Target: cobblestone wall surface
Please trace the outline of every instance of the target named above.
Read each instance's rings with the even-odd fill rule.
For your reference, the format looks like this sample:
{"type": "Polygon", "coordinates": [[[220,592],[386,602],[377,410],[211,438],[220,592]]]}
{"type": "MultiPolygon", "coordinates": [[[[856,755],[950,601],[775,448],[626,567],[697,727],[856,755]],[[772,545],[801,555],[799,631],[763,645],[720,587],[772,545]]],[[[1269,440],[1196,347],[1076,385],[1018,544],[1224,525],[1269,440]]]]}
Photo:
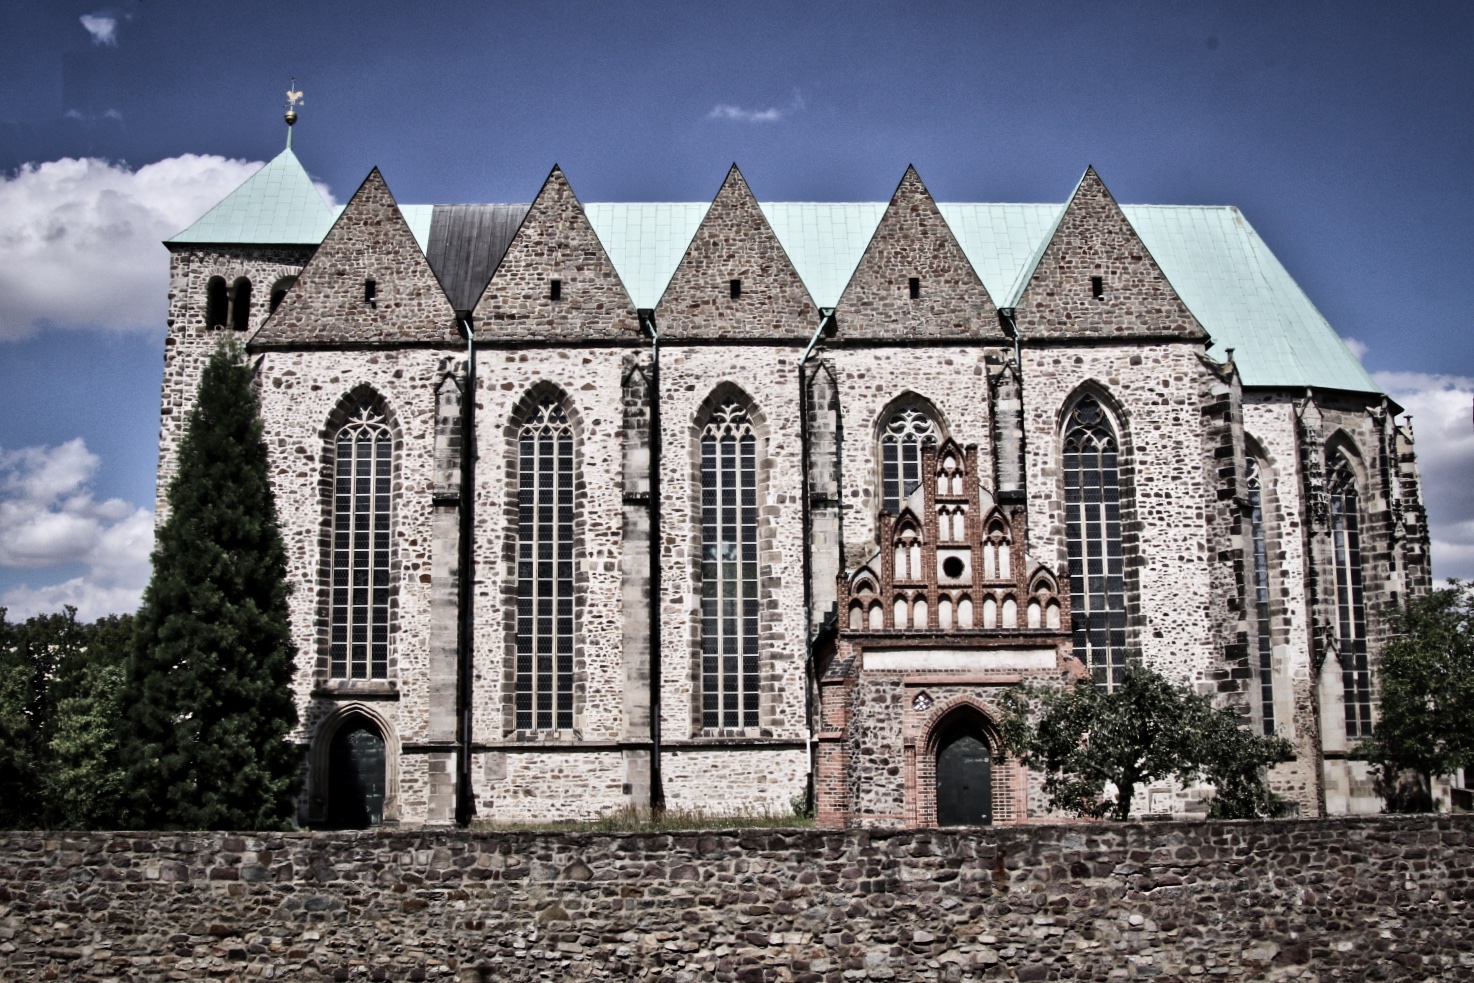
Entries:
{"type": "Polygon", "coordinates": [[[766,831],[623,835],[380,831],[360,834],[0,833],[0,977],[9,980],[518,980],[613,979],[758,981],[927,980],[1465,980],[1474,969],[1467,941],[1474,926],[1474,817],[1443,817],[1232,823],[1091,824],[946,831],[766,831]]]}

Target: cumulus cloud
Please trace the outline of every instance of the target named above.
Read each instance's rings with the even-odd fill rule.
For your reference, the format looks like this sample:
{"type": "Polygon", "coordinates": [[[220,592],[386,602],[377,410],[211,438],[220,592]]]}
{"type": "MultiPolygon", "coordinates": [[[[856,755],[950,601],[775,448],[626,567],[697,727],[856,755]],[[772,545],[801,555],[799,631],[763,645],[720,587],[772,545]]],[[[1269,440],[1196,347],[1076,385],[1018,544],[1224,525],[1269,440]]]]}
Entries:
{"type": "Polygon", "coordinates": [[[1358,360],[1362,360],[1369,349],[1368,345],[1358,339],[1347,337],[1342,339],[1347,347],[1358,360]]]}
{"type": "Polygon", "coordinates": [[[187,227],[259,168],[262,164],[214,156],[182,155],[136,169],[96,159],[67,159],[23,166],[14,176],[0,175],[0,341],[24,338],[50,326],[162,330],[167,311],[168,263],[162,241],[187,227]]]}
{"type": "Polygon", "coordinates": [[[1434,576],[1440,578],[1474,579],[1474,418],[1474,378],[1409,372],[1377,372],[1373,377],[1413,418],[1416,452],[1425,504],[1428,509],[1434,576]]]}
{"type": "Polygon", "coordinates": [[[97,501],[88,487],[101,461],[79,437],[55,447],[34,447],[0,453],[0,567],[38,570],[79,565],[87,567],[87,574],[53,585],[23,585],[0,594],[0,605],[8,608],[12,619],[58,610],[68,602],[78,607],[80,616],[88,619],[136,609],[149,573],[149,557],[153,544],[153,513],[119,499],[97,501]]]}
{"type": "Polygon", "coordinates": [[[79,21],[92,37],[94,44],[104,46],[115,47],[117,43],[116,31],[117,27],[117,19],[107,14],[101,12],[92,14],[82,15],[79,21]]]}
{"type": "Polygon", "coordinates": [[[745,109],[737,105],[722,103],[716,105],[707,115],[707,119],[711,120],[754,123],[768,123],[777,122],[804,108],[804,103],[799,93],[795,92],[792,100],[787,107],[771,107],[759,110],[745,109]]]}

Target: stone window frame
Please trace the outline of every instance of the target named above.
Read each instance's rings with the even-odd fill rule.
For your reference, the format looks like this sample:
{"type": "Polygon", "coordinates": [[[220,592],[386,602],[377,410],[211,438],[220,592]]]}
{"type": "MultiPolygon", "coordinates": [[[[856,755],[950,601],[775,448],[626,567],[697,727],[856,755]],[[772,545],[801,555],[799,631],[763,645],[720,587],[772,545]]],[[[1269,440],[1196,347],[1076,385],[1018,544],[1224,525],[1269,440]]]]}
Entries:
{"type": "Polygon", "coordinates": [[[304,762],[304,779],[299,812],[306,826],[322,826],[330,814],[327,792],[330,787],[330,759],[332,742],[339,730],[358,719],[366,720],[378,729],[385,744],[385,797],[383,817],[383,825],[397,824],[401,821],[400,779],[402,743],[393,721],[373,703],[359,701],[347,702],[313,701],[308,713],[321,715],[311,730],[304,762]]]}
{"type": "Polygon", "coordinates": [[[1366,544],[1372,533],[1368,504],[1371,487],[1370,470],[1355,439],[1343,429],[1338,429],[1326,439],[1323,449],[1323,468],[1327,513],[1326,521],[1328,570],[1326,581],[1330,586],[1327,609],[1332,629],[1337,642],[1337,665],[1343,673],[1342,685],[1333,687],[1340,706],[1342,723],[1346,723],[1347,707],[1339,629],[1339,611],[1340,595],[1334,534],[1334,510],[1330,502],[1335,496],[1333,475],[1336,470],[1336,458],[1344,461],[1354,487],[1357,508],[1358,566],[1360,574],[1362,599],[1361,640],[1365,649],[1367,681],[1368,727],[1358,734],[1345,734],[1346,742],[1361,741],[1375,732],[1379,689],[1373,647],[1373,629],[1369,582],[1376,583],[1376,577],[1367,575],[1376,560],[1366,544]]]}
{"type": "Polygon", "coordinates": [[[314,671],[314,689],[326,692],[397,692],[399,677],[398,671],[399,599],[403,570],[399,541],[403,496],[403,428],[389,401],[372,385],[362,382],[342,395],[328,415],[319,436],[323,450],[319,470],[319,499],[320,503],[319,554],[315,611],[317,650],[314,671]],[[365,679],[335,678],[331,676],[331,607],[333,538],[335,515],[336,437],[353,413],[366,403],[373,405],[388,425],[392,440],[391,465],[388,651],[386,677],[365,679]]]}
{"type": "Polygon", "coordinates": [[[568,743],[581,741],[589,679],[586,621],[588,578],[585,561],[587,554],[587,519],[581,503],[588,501],[584,461],[584,438],[586,427],[574,399],[565,388],[549,380],[540,380],[526,389],[506,417],[502,431],[505,464],[501,516],[502,541],[501,562],[503,573],[501,592],[503,663],[501,676],[502,736],[518,740],[551,743],[568,743]],[[520,517],[520,457],[519,442],[522,428],[542,404],[550,400],[557,402],[566,416],[573,435],[574,464],[573,595],[573,663],[572,702],[573,726],[568,730],[518,730],[516,726],[516,702],[517,606],[518,602],[517,563],[520,517]]]}
{"type": "MultiPolygon", "coordinates": [[[[1245,438],[1246,458],[1257,465],[1260,476],[1260,508],[1265,542],[1269,611],[1271,658],[1275,647],[1288,647],[1290,640],[1290,613],[1286,601],[1286,586],[1284,578],[1285,542],[1278,485],[1281,475],[1279,467],[1260,441],[1246,431],[1245,438]]],[[[1271,682],[1275,707],[1274,733],[1293,737],[1294,723],[1293,705],[1283,714],[1286,695],[1292,692],[1288,660],[1280,660],[1282,664],[1272,667],[1271,682]]],[[[1244,526],[1248,541],[1244,554],[1245,561],[1246,620],[1250,622],[1254,640],[1257,645],[1259,630],[1256,603],[1254,599],[1252,525],[1251,517],[1246,514],[1244,526]]],[[[1263,732],[1262,689],[1251,698],[1251,716],[1259,732],[1263,732]]],[[[1251,650],[1256,684],[1261,685],[1257,648],[1251,650]]]]}
{"type": "MultiPolygon", "coordinates": [[[[878,516],[886,511],[884,471],[884,451],[885,439],[890,422],[897,414],[907,409],[917,409],[930,419],[937,432],[935,444],[939,447],[951,439],[952,431],[950,424],[935,401],[911,389],[906,389],[891,398],[881,409],[872,422],[872,454],[875,495],[876,534],[880,533],[878,516]]],[[[921,481],[927,480],[928,476],[922,474],[921,481]]],[[[976,480],[976,476],[969,476],[969,480],[976,480]]],[[[902,509],[906,497],[902,495],[902,509]]]]}
{"type": "Polygon", "coordinates": [[[688,642],[689,683],[691,688],[689,728],[692,740],[770,737],[780,725],[778,690],[780,679],[774,656],[782,626],[779,614],[773,609],[772,559],[777,549],[777,536],[772,516],[773,508],[770,485],[772,431],[767,417],[743,387],[727,379],[714,385],[687,420],[690,476],[688,511],[689,538],[688,545],[690,598],[688,642]],[[755,438],[757,521],[758,589],[759,727],[707,728],[703,722],[703,637],[700,601],[702,586],[701,561],[703,540],[702,527],[701,435],[714,412],[728,401],[736,401],[747,415],[755,438]]]}
{"type": "MultiPolygon", "coordinates": [[[[1142,607],[1141,575],[1145,560],[1141,537],[1145,527],[1140,517],[1136,491],[1136,451],[1130,412],[1109,387],[1095,379],[1087,379],[1075,387],[1060,403],[1054,423],[1055,499],[1060,505],[1058,524],[1058,570],[1069,571],[1064,453],[1066,427],[1077,403],[1088,396],[1094,398],[1110,419],[1118,444],[1118,478],[1120,497],[1122,536],[1123,588],[1126,613],[1125,648],[1127,653],[1140,653],[1145,617],[1142,607]]],[[[1061,589],[1068,582],[1073,597],[1072,572],[1061,575],[1061,589]]]]}

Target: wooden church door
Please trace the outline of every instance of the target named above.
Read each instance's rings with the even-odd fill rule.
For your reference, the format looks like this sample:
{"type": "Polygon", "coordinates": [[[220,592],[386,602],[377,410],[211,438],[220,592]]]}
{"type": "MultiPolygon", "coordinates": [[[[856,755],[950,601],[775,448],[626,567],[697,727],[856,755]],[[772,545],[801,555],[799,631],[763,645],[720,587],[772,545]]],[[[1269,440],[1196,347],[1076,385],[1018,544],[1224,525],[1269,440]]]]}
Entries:
{"type": "Polygon", "coordinates": [[[936,772],[937,821],[940,826],[991,825],[991,752],[987,741],[974,730],[962,730],[945,739],[938,753],[936,772]]]}
{"type": "Polygon", "coordinates": [[[345,725],[334,735],[329,756],[329,826],[336,828],[362,828],[381,824],[383,820],[386,778],[386,758],[385,743],[377,728],[366,720],[345,725]]]}

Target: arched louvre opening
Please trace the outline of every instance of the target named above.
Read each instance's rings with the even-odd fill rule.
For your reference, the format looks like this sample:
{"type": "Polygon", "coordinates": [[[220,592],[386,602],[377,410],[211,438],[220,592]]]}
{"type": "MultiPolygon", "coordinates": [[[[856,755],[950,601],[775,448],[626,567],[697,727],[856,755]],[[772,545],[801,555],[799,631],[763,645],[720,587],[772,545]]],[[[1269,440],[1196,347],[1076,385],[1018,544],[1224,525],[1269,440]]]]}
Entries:
{"type": "Polygon", "coordinates": [[[574,634],[574,436],[566,412],[557,401],[549,399],[537,406],[518,434],[518,488],[515,725],[518,730],[564,730],[573,728],[574,634]]]}
{"type": "Polygon", "coordinates": [[[383,736],[372,722],[359,718],[343,724],[334,735],[329,752],[328,825],[333,828],[363,828],[379,825],[383,822],[386,780],[386,748],[383,736]]]}
{"type": "Polygon", "coordinates": [[[206,285],[206,295],[205,320],[207,328],[217,328],[225,326],[228,317],[229,293],[225,279],[217,275],[209,278],[206,285]]]}
{"type": "Polygon", "coordinates": [[[1266,735],[1275,733],[1275,716],[1272,651],[1272,627],[1267,546],[1263,510],[1261,470],[1257,460],[1249,458],[1247,473],[1247,486],[1253,555],[1253,583],[1262,730],[1266,735]]]}
{"type": "Polygon", "coordinates": [[[701,480],[702,726],[706,728],[743,728],[760,726],[759,607],[757,528],[756,439],[748,413],[733,399],[719,406],[704,425],[700,437],[701,480]]]}
{"type": "Polygon", "coordinates": [[[386,678],[388,674],[390,567],[390,536],[392,513],[392,433],[380,408],[370,401],[359,405],[335,435],[335,471],[330,622],[330,675],[335,678],[386,678]]]}
{"type": "Polygon", "coordinates": [[[930,416],[919,407],[909,406],[896,411],[887,422],[881,438],[882,478],[882,509],[889,514],[898,515],[906,499],[920,485],[922,447],[937,442],[939,430],[930,416]]]}
{"type": "Polygon", "coordinates": [[[230,318],[231,322],[231,328],[236,331],[247,331],[250,326],[250,315],[252,287],[249,279],[245,277],[238,277],[231,288],[230,318]]]}
{"type": "Polygon", "coordinates": [[[1343,675],[1346,733],[1349,738],[1369,737],[1372,733],[1371,679],[1367,641],[1367,626],[1364,601],[1359,520],[1359,498],[1354,470],[1341,452],[1335,452],[1329,461],[1328,481],[1337,621],[1337,648],[1343,675]]]}
{"type": "Polygon", "coordinates": [[[1123,682],[1126,664],[1126,616],[1118,438],[1108,416],[1096,398],[1087,394],[1074,404],[1064,423],[1063,462],[1065,484],[1066,526],[1071,581],[1074,654],[1090,669],[1097,683],[1111,690],[1123,682]]]}

